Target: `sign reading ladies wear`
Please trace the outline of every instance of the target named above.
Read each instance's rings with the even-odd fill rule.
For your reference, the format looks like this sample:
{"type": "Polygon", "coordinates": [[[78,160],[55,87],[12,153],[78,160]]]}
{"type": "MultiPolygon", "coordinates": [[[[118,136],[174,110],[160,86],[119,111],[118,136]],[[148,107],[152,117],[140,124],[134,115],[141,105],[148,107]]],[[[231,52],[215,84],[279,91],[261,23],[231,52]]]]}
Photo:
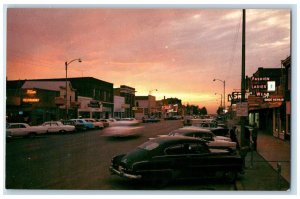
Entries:
{"type": "Polygon", "coordinates": [[[236,115],[239,116],[248,116],[248,102],[239,102],[241,103],[237,103],[236,106],[236,115]]]}

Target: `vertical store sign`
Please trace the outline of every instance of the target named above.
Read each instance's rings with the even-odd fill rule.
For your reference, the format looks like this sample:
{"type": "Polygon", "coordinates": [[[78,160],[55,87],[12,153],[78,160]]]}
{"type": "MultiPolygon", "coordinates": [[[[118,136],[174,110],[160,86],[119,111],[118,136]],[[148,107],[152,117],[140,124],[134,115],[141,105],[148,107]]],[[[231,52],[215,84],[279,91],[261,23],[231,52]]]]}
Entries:
{"type": "Polygon", "coordinates": [[[248,116],[248,102],[239,102],[241,103],[237,103],[236,106],[236,115],[239,116],[248,116]]]}

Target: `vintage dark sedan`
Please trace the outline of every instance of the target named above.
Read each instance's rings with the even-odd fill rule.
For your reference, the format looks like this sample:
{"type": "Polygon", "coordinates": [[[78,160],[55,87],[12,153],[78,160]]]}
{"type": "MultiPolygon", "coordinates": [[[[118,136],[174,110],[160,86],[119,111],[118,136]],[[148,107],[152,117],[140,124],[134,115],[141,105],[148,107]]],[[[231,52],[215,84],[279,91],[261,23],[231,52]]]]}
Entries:
{"type": "Polygon", "coordinates": [[[210,178],[223,178],[232,181],[236,179],[237,174],[243,170],[243,162],[240,156],[229,151],[220,149],[211,149],[207,146],[205,141],[200,139],[181,136],[169,136],[167,137],[160,137],[152,139],[136,148],[136,149],[126,154],[118,155],[112,158],[110,169],[111,174],[115,174],[128,179],[133,179],[159,183],[163,182],[167,183],[171,180],[177,179],[210,178]]]}
{"type": "Polygon", "coordinates": [[[217,126],[219,127],[211,128],[209,129],[217,136],[224,136],[229,137],[229,129],[225,127],[221,127],[217,126]]]}

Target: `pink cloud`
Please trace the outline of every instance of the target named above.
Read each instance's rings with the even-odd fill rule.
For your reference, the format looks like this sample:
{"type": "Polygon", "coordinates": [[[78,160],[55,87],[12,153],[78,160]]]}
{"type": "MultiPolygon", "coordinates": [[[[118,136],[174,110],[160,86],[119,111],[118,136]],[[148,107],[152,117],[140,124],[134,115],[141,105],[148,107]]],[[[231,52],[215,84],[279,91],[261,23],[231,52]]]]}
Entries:
{"type": "MultiPolygon", "coordinates": [[[[212,97],[216,91],[222,90],[221,85],[211,81],[214,77],[226,80],[226,92],[230,93],[234,89],[240,88],[241,10],[215,9],[59,9],[28,9],[9,8],[7,19],[7,73],[8,79],[22,79],[63,77],[65,73],[64,68],[64,62],[76,58],[82,58],[83,62],[79,64],[72,64],[69,69],[70,76],[91,76],[113,83],[117,86],[123,84],[135,87],[143,94],[154,87],[166,93],[186,93],[187,98],[180,94],[184,100],[198,102],[202,106],[215,107],[219,105],[215,100],[207,101],[197,98],[189,99],[189,93],[199,94],[203,96],[210,92],[212,97]]],[[[247,10],[247,48],[246,69],[247,75],[251,75],[260,67],[274,67],[280,65],[280,60],[289,55],[290,17],[290,11],[286,9],[266,10],[247,10]]]]}

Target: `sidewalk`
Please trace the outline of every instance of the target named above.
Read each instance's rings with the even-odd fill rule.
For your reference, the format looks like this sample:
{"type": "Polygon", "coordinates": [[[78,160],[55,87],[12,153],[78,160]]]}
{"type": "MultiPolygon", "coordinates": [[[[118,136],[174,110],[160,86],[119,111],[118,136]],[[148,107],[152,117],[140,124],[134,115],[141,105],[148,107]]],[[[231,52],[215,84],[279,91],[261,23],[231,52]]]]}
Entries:
{"type": "Polygon", "coordinates": [[[246,165],[245,174],[240,177],[237,182],[236,186],[238,190],[253,191],[286,191],[290,189],[290,144],[288,141],[284,141],[267,134],[263,132],[259,131],[258,135],[257,146],[257,151],[249,152],[246,157],[246,165]],[[281,171],[278,170],[278,164],[282,165],[281,166],[281,171]]]}

